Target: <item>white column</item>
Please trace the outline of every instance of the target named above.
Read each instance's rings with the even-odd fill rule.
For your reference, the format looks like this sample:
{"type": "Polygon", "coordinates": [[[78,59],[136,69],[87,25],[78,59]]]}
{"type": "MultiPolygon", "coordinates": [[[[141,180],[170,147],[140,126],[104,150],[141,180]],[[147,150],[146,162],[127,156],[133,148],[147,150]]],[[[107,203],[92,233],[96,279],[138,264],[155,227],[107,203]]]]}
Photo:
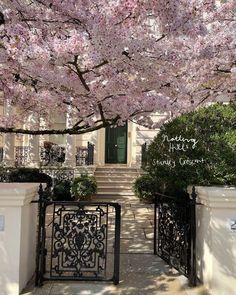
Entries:
{"type": "Polygon", "coordinates": [[[37,205],[31,203],[32,199],[37,195],[38,189],[38,184],[14,183],[0,183],[0,262],[0,295],[19,295],[34,273],[35,269],[36,242],[37,224],[37,205]]]}
{"type": "MultiPolygon", "coordinates": [[[[75,136],[67,134],[66,137],[65,155],[65,159],[64,166],[73,168],[74,166],[75,168],[75,136]]],[[[69,106],[66,116],[66,128],[69,128],[73,126],[73,121],[71,108],[69,106]]]]}
{"type": "MultiPolygon", "coordinates": [[[[40,158],[39,155],[40,151],[39,148],[39,135],[29,135],[29,159],[28,159],[30,168],[31,167],[39,167],[40,158]]],[[[28,124],[29,124],[29,128],[33,126],[32,125],[36,126],[39,125],[39,119],[33,114],[32,113],[29,117],[28,124]]]]}
{"type": "Polygon", "coordinates": [[[71,168],[75,166],[75,143],[74,136],[72,135],[66,135],[66,142],[65,155],[65,159],[64,166],[71,167],[71,168]]]}
{"type": "MultiPolygon", "coordinates": [[[[14,162],[15,144],[15,134],[11,133],[6,133],[4,137],[4,146],[3,161],[4,165],[9,166],[14,166],[14,162]]],[[[5,105],[5,109],[4,110],[5,116],[11,116],[13,111],[13,109],[9,102],[7,101],[5,105]]]]}
{"type": "Polygon", "coordinates": [[[4,152],[3,157],[3,161],[4,165],[9,166],[14,166],[14,151],[15,139],[15,135],[13,134],[5,134],[4,152]]]}
{"type": "Polygon", "coordinates": [[[40,152],[39,141],[39,136],[37,135],[30,135],[29,138],[29,166],[34,167],[39,167],[40,158],[39,156],[40,152]]]}

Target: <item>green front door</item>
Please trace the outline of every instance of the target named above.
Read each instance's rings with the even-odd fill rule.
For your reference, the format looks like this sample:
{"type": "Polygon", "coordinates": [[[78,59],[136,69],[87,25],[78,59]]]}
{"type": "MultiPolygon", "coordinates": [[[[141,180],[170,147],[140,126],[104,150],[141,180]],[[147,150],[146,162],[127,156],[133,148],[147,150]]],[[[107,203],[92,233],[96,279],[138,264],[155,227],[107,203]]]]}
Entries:
{"type": "Polygon", "coordinates": [[[115,128],[113,127],[107,127],[106,130],[106,134],[105,153],[105,163],[116,163],[123,164],[127,163],[127,122],[124,126],[120,126],[115,128]]]}

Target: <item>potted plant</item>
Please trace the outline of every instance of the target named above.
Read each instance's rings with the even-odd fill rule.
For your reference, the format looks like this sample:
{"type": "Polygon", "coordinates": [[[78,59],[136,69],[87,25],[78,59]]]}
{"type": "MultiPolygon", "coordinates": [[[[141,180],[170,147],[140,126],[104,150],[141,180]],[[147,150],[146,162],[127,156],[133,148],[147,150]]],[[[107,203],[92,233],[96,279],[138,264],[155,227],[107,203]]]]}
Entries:
{"type": "Polygon", "coordinates": [[[93,195],[96,193],[97,189],[97,185],[96,180],[94,176],[82,175],[81,176],[74,179],[73,181],[71,191],[72,189],[72,194],[76,200],[91,200],[92,195],[93,195]]]}
{"type": "Polygon", "coordinates": [[[68,180],[58,180],[56,179],[54,183],[53,192],[53,199],[56,201],[73,201],[73,198],[71,194],[71,182],[68,180]]]}

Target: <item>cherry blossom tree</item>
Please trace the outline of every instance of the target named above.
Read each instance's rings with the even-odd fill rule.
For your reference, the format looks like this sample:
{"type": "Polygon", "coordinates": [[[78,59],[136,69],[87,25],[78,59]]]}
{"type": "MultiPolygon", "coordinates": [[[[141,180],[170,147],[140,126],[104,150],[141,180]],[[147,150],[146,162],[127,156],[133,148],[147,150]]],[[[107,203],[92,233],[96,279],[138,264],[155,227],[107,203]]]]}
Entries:
{"type": "Polygon", "coordinates": [[[3,93],[2,103],[14,107],[18,111],[0,117],[0,132],[11,132],[29,134],[81,134],[111,125],[119,125],[128,120],[151,127],[155,127],[150,115],[154,112],[167,112],[173,117],[225,96],[235,101],[236,45],[236,1],[202,0],[0,0],[0,89],[3,93]],[[52,115],[64,115],[67,111],[73,119],[71,127],[63,130],[59,130],[40,124],[40,120],[29,128],[21,128],[30,115],[49,121],[52,115]]]}

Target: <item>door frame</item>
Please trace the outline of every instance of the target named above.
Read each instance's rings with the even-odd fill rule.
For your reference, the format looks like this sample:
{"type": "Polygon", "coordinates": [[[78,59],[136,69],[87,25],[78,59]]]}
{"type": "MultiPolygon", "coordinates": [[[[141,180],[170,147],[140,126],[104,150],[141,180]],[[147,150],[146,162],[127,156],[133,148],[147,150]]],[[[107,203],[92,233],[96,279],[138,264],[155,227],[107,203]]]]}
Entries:
{"type": "Polygon", "coordinates": [[[118,128],[121,127],[126,127],[126,131],[125,146],[125,159],[124,163],[113,162],[115,163],[109,162],[107,160],[107,128],[110,128],[110,126],[106,128],[105,129],[105,134],[104,149],[105,149],[104,154],[104,163],[107,164],[122,164],[127,165],[128,163],[128,138],[129,134],[128,131],[128,122],[125,122],[127,123],[123,126],[118,126],[118,128]]]}
{"type": "MultiPolygon", "coordinates": [[[[137,135],[136,124],[130,121],[127,122],[128,126],[128,136],[127,141],[128,139],[127,146],[127,164],[121,164],[130,167],[136,167],[137,159],[137,135]]],[[[105,165],[109,165],[110,164],[105,164],[105,128],[100,129],[94,133],[94,136],[96,140],[95,149],[95,166],[102,167],[105,165]]],[[[114,165],[118,165],[119,167],[119,164],[112,164],[114,165]]]]}

